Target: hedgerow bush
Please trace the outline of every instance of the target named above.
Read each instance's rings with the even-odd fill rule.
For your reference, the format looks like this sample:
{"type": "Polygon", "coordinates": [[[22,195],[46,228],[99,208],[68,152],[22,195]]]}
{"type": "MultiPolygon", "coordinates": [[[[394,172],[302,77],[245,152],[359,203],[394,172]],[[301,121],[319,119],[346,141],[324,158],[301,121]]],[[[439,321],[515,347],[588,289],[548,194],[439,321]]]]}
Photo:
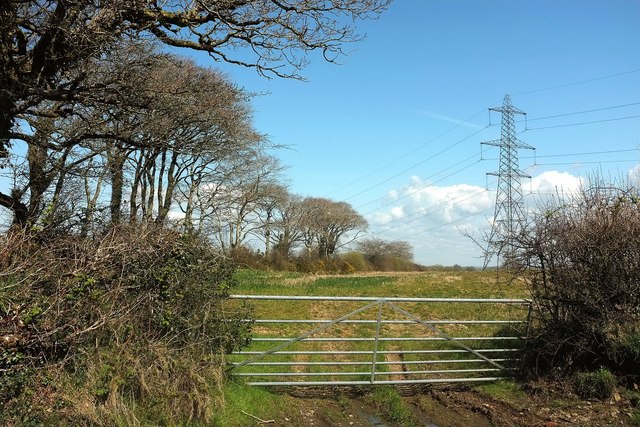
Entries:
{"type": "Polygon", "coordinates": [[[640,199],[637,189],[630,186],[617,187],[600,182],[595,182],[573,197],[558,198],[543,207],[518,239],[521,266],[526,279],[530,283],[536,311],[527,354],[529,370],[539,374],[593,370],[603,366],[622,376],[638,377],[640,373],[640,199]]]}
{"type": "Polygon", "coordinates": [[[170,424],[183,420],[205,420],[210,418],[210,388],[221,375],[224,354],[247,343],[248,326],[246,310],[225,315],[221,306],[233,284],[233,266],[206,242],[196,237],[154,227],[120,227],[93,238],[63,236],[44,240],[15,232],[3,242],[0,251],[0,334],[0,364],[7,374],[0,383],[0,397],[6,410],[0,416],[0,424],[11,424],[13,414],[24,412],[26,405],[43,418],[57,416],[70,422],[111,425],[117,421],[112,417],[135,417],[133,410],[152,403],[170,424]],[[172,394],[200,402],[195,406],[171,398],[172,394]],[[45,389],[50,400],[38,398],[38,393],[45,389]]]}

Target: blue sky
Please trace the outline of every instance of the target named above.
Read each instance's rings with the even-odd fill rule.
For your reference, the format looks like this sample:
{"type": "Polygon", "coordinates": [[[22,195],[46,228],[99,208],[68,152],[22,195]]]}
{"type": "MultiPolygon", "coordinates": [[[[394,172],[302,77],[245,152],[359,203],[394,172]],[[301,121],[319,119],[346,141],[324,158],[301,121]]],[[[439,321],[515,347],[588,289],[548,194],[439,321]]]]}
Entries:
{"type": "MultiPolygon", "coordinates": [[[[640,1],[492,1],[396,0],[378,20],[357,23],[357,29],[367,37],[361,42],[346,46],[347,55],[335,66],[312,56],[310,65],[303,73],[308,82],[262,78],[252,71],[216,63],[247,91],[269,93],[253,100],[256,127],[275,143],[291,147],[276,153],[285,165],[292,192],[349,202],[370,221],[370,235],[387,239],[404,239],[413,244],[418,263],[480,265],[480,250],[460,234],[460,228],[481,234],[493,213],[495,182],[485,174],[497,169],[497,149],[487,150],[480,158],[480,142],[500,138],[499,113],[488,114],[488,107],[501,105],[505,93],[511,94],[514,105],[527,112],[528,123],[518,122],[519,138],[536,148],[536,166],[531,152],[523,151],[520,166],[534,178],[522,182],[524,193],[573,189],[581,179],[597,171],[613,179],[633,175],[640,165],[640,1]]],[[[527,194],[527,203],[533,207],[537,195],[527,194]]]]}
{"type": "MultiPolygon", "coordinates": [[[[365,40],[345,47],[346,55],[337,67],[312,56],[310,65],[303,73],[309,82],[262,78],[252,71],[219,64],[235,82],[252,92],[269,92],[253,101],[256,128],[270,136],[271,142],[291,147],[276,154],[286,166],[292,192],[349,202],[370,221],[370,235],[387,239],[404,239],[413,244],[418,263],[480,265],[480,250],[459,234],[461,228],[480,234],[493,214],[495,182],[485,174],[497,169],[497,149],[487,151],[480,158],[480,142],[500,138],[499,113],[488,114],[488,107],[501,105],[505,93],[511,94],[514,105],[527,112],[528,123],[518,123],[519,138],[536,148],[536,166],[531,152],[523,151],[520,166],[534,178],[522,182],[524,193],[570,189],[595,170],[612,179],[632,175],[640,163],[640,1],[491,1],[397,0],[378,20],[357,23],[358,30],[367,35],[365,40]]],[[[537,195],[527,194],[527,203],[533,207],[537,195]]]]}

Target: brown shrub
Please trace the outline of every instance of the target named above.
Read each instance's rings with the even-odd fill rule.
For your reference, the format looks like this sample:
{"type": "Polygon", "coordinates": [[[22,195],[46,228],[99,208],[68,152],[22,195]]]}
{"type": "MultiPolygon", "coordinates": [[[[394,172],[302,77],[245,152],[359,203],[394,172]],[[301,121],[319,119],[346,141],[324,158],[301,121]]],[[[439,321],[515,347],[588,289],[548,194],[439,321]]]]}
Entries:
{"type": "Polygon", "coordinates": [[[628,187],[619,188],[596,183],[570,199],[555,200],[545,206],[519,238],[520,262],[530,282],[537,315],[529,351],[530,365],[534,371],[595,369],[600,366],[608,366],[613,372],[638,375],[640,367],[640,345],[634,349],[635,338],[640,327],[640,197],[635,189],[628,187]]]}

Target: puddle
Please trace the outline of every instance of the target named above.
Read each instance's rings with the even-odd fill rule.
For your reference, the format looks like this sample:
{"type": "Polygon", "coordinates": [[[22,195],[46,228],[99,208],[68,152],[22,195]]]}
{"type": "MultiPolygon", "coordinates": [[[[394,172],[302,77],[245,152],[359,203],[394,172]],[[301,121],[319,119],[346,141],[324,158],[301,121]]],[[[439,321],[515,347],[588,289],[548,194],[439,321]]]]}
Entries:
{"type": "MultiPolygon", "coordinates": [[[[390,425],[385,421],[377,416],[373,414],[361,413],[362,418],[368,421],[372,427],[390,427],[390,425]]],[[[421,416],[425,414],[420,414],[422,419],[420,419],[420,426],[427,427],[439,427],[427,419],[423,416],[421,416]]]]}
{"type": "Polygon", "coordinates": [[[370,422],[372,426],[379,427],[389,427],[389,425],[381,419],[375,415],[372,415],[368,414],[370,415],[365,415],[365,419],[366,418],[368,422],[370,422]]]}

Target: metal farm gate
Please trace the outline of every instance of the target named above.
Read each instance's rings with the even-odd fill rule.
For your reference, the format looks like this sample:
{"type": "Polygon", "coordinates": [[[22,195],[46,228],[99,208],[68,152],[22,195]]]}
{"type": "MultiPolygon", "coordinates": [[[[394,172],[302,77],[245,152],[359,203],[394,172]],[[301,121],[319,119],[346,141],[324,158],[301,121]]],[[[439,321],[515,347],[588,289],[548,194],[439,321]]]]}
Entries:
{"type": "Polygon", "coordinates": [[[344,386],[390,384],[416,384],[491,381],[510,376],[518,365],[526,340],[531,309],[531,301],[522,299],[424,298],[320,296],[231,295],[230,299],[250,301],[256,312],[252,343],[246,348],[229,356],[233,376],[245,377],[249,385],[270,386],[344,386]]]}

